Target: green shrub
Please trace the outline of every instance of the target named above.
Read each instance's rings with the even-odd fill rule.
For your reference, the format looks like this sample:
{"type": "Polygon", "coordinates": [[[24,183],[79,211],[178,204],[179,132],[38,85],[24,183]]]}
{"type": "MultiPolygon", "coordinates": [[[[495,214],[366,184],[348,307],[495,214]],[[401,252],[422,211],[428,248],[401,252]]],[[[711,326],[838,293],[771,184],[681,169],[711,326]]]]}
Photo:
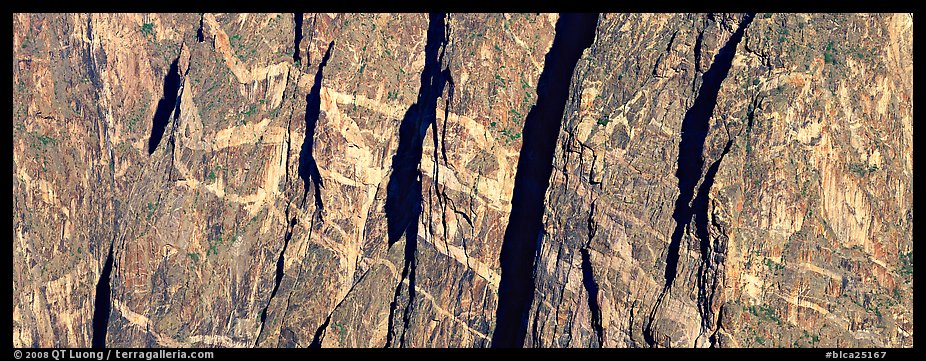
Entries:
{"type": "Polygon", "coordinates": [[[154,36],[153,25],[152,23],[146,23],[141,26],[141,30],[140,30],[144,36],[154,36]]]}
{"type": "Polygon", "coordinates": [[[900,254],[900,264],[901,266],[899,272],[903,277],[909,276],[913,277],[913,253],[912,251],[905,254],[900,254]]]}

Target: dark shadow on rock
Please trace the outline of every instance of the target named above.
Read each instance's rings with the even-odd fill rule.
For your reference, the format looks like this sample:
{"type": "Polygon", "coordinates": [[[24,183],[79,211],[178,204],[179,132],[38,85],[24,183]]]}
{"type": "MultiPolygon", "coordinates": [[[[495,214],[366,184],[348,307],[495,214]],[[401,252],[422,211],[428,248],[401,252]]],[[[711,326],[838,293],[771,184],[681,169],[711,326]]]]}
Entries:
{"type": "Polygon", "coordinates": [[[704,163],[703,154],[704,143],[709,129],[709,122],[716,104],[722,82],[728,75],[737,47],[743,36],[745,29],[754,17],[750,14],[745,16],[736,31],[714,58],[713,62],[703,76],[702,84],[694,103],[686,113],[682,123],[681,138],[676,176],[678,180],[679,196],[676,201],[673,216],[676,226],[671,238],[668,250],[665,274],[665,287],[669,288],[676,277],[681,239],[685,229],[692,219],[693,211],[690,204],[694,195],[695,186],[700,179],[704,163]]]}
{"type": "Polygon", "coordinates": [[[94,307],[94,312],[92,322],[92,339],[91,344],[93,348],[105,348],[105,344],[108,327],[108,323],[111,312],[111,275],[114,261],[113,248],[112,243],[99,280],[96,289],[94,307]]]}
{"type": "Polygon", "coordinates": [[[492,347],[523,347],[527,329],[528,313],[533,301],[535,283],[534,278],[534,263],[542,233],[542,221],[545,197],[553,167],[553,157],[569,93],[570,85],[575,68],[584,50],[593,44],[599,14],[561,14],[556,26],[556,34],[552,45],[546,56],[544,67],[539,79],[537,89],[537,101],[525,118],[522,143],[511,204],[511,211],[500,255],[501,277],[495,330],[492,339],[492,347]]]}
{"type": "Polygon", "coordinates": [[[167,73],[164,79],[163,95],[159,101],[157,107],[153,120],[151,133],[148,144],[148,150],[149,154],[153,154],[163,137],[170,119],[171,113],[175,110],[177,103],[181,77],[178,69],[179,55],[171,64],[167,73]]]}
{"type": "Polygon", "coordinates": [[[323,184],[314,154],[314,139],[317,123],[321,114],[320,105],[320,94],[323,77],[323,70],[330,58],[334,44],[333,40],[329,45],[319,66],[316,74],[314,84],[306,98],[306,110],[305,114],[306,128],[306,136],[301,149],[299,161],[298,172],[299,176],[303,179],[305,186],[305,191],[303,201],[303,206],[310,188],[314,188],[314,198],[317,211],[323,212],[323,205],[321,191],[323,184]]]}
{"type": "MultiPolygon", "coordinates": [[[[418,223],[422,210],[422,182],[419,167],[422,159],[423,143],[428,128],[434,125],[436,120],[437,102],[450,78],[449,70],[442,70],[441,65],[447,41],[445,14],[430,14],[425,51],[425,64],[422,71],[419,91],[416,103],[410,106],[400,124],[399,131],[399,142],[396,153],[392,159],[392,170],[387,187],[387,197],[385,207],[387,222],[388,245],[391,246],[405,236],[405,259],[401,280],[408,280],[408,301],[403,317],[404,326],[400,344],[404,343],[404,337],[415,296],[416,263],[418,223]]],[[[393,301],[390,305],[390,314],[388,325],[389,335],[387,339],[386,347],[392,347],[394,338],[395,314],[402,286],[402,281],[397,286],[393,301]]]]}

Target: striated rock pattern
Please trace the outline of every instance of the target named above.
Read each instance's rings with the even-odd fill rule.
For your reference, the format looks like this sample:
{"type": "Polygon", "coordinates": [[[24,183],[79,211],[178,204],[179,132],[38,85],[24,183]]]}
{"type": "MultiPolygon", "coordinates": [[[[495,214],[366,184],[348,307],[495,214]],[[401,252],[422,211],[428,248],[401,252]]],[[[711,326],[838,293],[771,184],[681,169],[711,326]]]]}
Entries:
{"type": "Polygon", "coordinates": [[[912,132],[912,14],[211,14],[13,14],[13,347],[913,347],[912,132]]]}

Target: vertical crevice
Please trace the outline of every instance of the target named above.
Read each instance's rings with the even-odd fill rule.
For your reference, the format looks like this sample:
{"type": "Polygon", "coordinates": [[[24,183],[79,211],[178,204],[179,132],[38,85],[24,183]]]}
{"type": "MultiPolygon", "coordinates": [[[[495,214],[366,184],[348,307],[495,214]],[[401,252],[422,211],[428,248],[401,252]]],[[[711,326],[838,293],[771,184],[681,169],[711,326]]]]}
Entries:
{"type": "MultiPolygon", "coordinates": [[[[91,344],[92,348],[105,348],[109,321],[111,314],[112,290],[111,286],[112,272],[114,265],[114,248],[117,235],[119,231],[119,221],[121,217],[120,204],[116,199],[115,192],[111,192],[111,205],[113,210],[112,227],[113,234],[108,252],[101,271],[100,277],[96,286],[94,298],[94,312],[92,317],[91,344]]],[[[93,97],[97,104],[97,111],[100,116],[96,131],[104,136],[106,147],[109,153],[109,158],[111,189],[115,189],[115,159],[113,155],[113,149],[109,131],[110,126],[104,116],[100,102],[101,92],[103,88],[103,83],[99,76],[97,58],[93,53],[95,38],[92,28],[92,17],[88,16],[87,21],[87,38],[91,41],[87,44],[85,61],[87,77],[92,83],[95,90],[93,97]]],[[[105,52],[103,52],[103,63],[105,63],[105,52]]],[[[103,151],[102,146],[99,151],[103,151]]]]}
{"type": "MultiPolygon", "coordinates": [[[[431,182],[438,204],[437,208],[432,207],[429,205],[428,209],[439,209],[441,216],[441,221],[444,239],[448,236],[448,227],[446,217],[444,217],[447,207],[447,202],[449,199],[441,189],[440,184],[440,160],[443,159],[445,166],[447,163],[446,150],[445,145],[447,120],[449,119],[450,106],[453,101],[454,91],[454,85],[452,75],[449,69],[443,69],[441,76],[448,87],[447,96],[444,100],[444,122],[442,127],[439,127],[436,118],[431,127],[433,148],[432,153],[433,160],[432,177],[431,182]]],[[[449,25],[447,29],[449,34],[449,25]]]]}
{"type": "Polygon", "coordinates": [[[96,287],[94,313],[92,323],[92,340],[91,344],[93,348],[105,348],[106,338],[108,327],[109,318],[111,313],[111,276],[114,260],[113,250],[115,242],[111,242],[109,250],[100,278],[96,287]]]}
{"type": "Polygon", "coordinates": [[[755,112],[756,110],[762,108],[762,102],[765,98],[762,98],[757,94],[754,98],[747,111],[747,127],[746,132],[750,134],[754,124],[755,112]]]}
{"type": "Polygon", "coordinates": [[[293,61],[297,63],[301,61],[300,51],[300,47],[301,41],[303,37],[303,13],[293,13],[294,23],[294,46],[293,61]]]}
{"type": "Polygon", "coordinates": [[[599,286],[595,280],[590,259],[590,249],[591,243],[597,231],[597,227],[593,219],[593,215],[595,210],[595,203],[592,202],[587,222],[588,239],[584,247],[580,250],[583,279],[583,284],[585,289],[588,294],[588,304],[591,315],[590,324],[597,337],[597,347],[604,347],[603,331],[601,313],[599,301],[599,286]]]}
{"type": "MultiPolygon", "coordinates": [[[[170,166],[168,172],[168,179],[173,179],[172,176],[174,167],[176,144],[176,130],[179,129],[179,122],[181,117],[182,103],[182,97],[185,87],[185,81],[191,67],[188,63],[187,67],[180,76],[180,80],[177,92],[177,98],[176,100],[172,118],[173,124],[169,139],[169,147],[171,154],[170,166]]],[[[181,47],[181,55],[182,53],[182,45],[181,47]]]]}
{"type": "Polygon", "coordinates": [[[695,62],[694,60],[695,70],[696,74],[701,72],[701,57],[703,42],[704,29],[701,29],[698,33],[694,47],[694,54],[695,62]]]}
{"type": "Polygon", "coordinates": [[[170,116],[177,106],[178,94],[180,87],[180,80],[181,78],[178,66],[180,55],[172,62],[164,79],[163,94],[162,98],[159,100],[153,120],[151,133],[148,144],[148,149],[149,155],[155,151],[163,138],[167,126],[170,120],[170,116]]]}
{"type": "Polygon", "coordinates": [[[420,166],[423,149],[423,142],[428,128],[434,125],[436,120],[437,100],[442,94],[450,76],[448,68],[442,71],[441,66],[447,41],[445,14],[430,14],[425,49],[425,63],[421,76],[419,92],[416,103],[410,106],[400,124],[398,148],[392,160],[392,169],[387,188],[387,197],[385,207],[387,222],[388,243],[390,247],[404,236],[406,243],[402,278],[398,284],[390,308],[390,314],[387,325],[388,335],[385,347],[392,347],[395,337],[395,316],[403,283],[408,280],[408,299],[402,316],[404,324],[399,343],[403,344],[416,293],[415,288],[418,223],[422,210],[422,184],[420,166]]]}
{"type": "Polygon", "coordinates": [[[313,340],[308,348],[320,348],[323,334],[326,329],[330,323],[331,315],[329,314],[326,318],[322,325],[319,326],[314,334],[313,340]]]}
{"type": "Polygon", "coordinates": [[[201,15],[198,29],[197,30],[197,41],[201,43],[204,42],[204,34],[203,30],[204,20],[204,13],[201,13],[201,15]]]}
{"type": "Polygon", "coordinates": [[[747,14],[735,32],[715,57],[714,61],[702,77],[702,85],[692,107],[687,111],[682,123],[677,173],[679,193],[673,214],[676,226],[672,235],[668,251],[665,275],[665,287],[669,288],[676,277],[680,243],[686,226],[690,223],[692,215],[690,203],[694,195],[694,188],[700,178],[704,163],[703,154],[704,143],[710,126],[709,122],[715,108],[720,87],[729,72],[737,46],[743,36],[746,27],[752,21],[752,14],[747,14]]]}
{"type": "Polygon", "coordinates": [[[584,50],[593,44],[599,14],[561,14],[555,28],[555,35],[552,46],[546,56],[543,70],[538,81],[536,103],[526,116],[522,133],[523,137],[511,204],[511,211],[500,255],[501,274],[496,315],[496,328],[492,337],[492,347],[523,347],[527,331],[528,314],[533,301],[534,285],[534,263],[542,233],[542,220],[544,209],[544,200],[552,172],[553,157],[569,93],[570,85],[575,68],[584,50]]]}
{"type": "Polygon", "coordinates": [[[329,45],[321,62],[316,73],[314,83],[309,93],[306,97],[306,110],[305,114],[306,128],[306,134],[301,151],[299,160],[298,173],[303,180],[305,185],[305,192],[303,197],[302,206],[304,207],[309,190],[311,185],[314,190],[314,198],[316,210],[320,215],[324,213],[321,192],[323,184],[314,154],[314,140],[316,127],[321,113],[320,104],[321,106],[320,94],[323,77],[323,70],[330,58],[334,44],[333,40],[329,45]]]}
{"type": "MultiPolygon", "coordinates": [[[[697,183],[701,178],[704,163],[703,154],[704,146],[710,123],[722,83],[729,73],[737,46],[742,39],[746,28],[752,21],[754,14],[746,14],[733,34],[715,56],[707,71],[702,76],[702,83],[694,102],[687,112],[682,122],[681,139],[679,145],[678,168],[675,174],[678,180],[679,195],[676,201],[673,216],[676,225],[667,250],[664,288],[656,300],[649,319],[644,328],[644,338],[651,347],[657,344],[652,328],[656,313],[677,275],[681,241],[694,215],[694,210],[691,204],[697,183]]],[[[700,63],[700,40],[703,35],[699,35],[695,50],[696,62],[700,63]]]]}
{"type": "Polygon", "coordinates": [[[708,330],[712,328],[713,321],[712,312],[712,303],[716,273],[709,273],[716,268],[712,263],[712,250],[708,224],[708,208],[709,194],[720,165],[724,157],[729,151],[733,142],[732,138],[726,144],[720,157],[709,167],[699,188],[698,193],[693,202],[693,209],[695,224],[695,233],[700,243],[701,264],[699,268],[698,287],[699,310],[702,320],[702,330],[708,330]]]}
{"type": "Polygon", "coordinates": [[[580,250],[582,260],[583,284],[588,294],[588,304],[591,314],[591,325],[597,337],[597,347],[603,347],[603,331],[600,307],[598,299],[599,295],[599,287],[594,278],[593,272],[590,260],[589,248],[584,248],[580,250]]]}
{"type": "Polygon", "coordinates": [[[290,219],[284,238],[284,243],[277,261],[274,285],[270,296],[260,315],[260,326],[257,337],[255,341],[255,347],[258,341],[259,342],[264,328],[268,310],[273,300],[277,293],[284,275],[285,255],[288,245],[292,237],[293,229],[297,222],[296,217],[290,218],[290,207],[287,205],[285,218],[290,219]]]}
{"type": "Polygon", "coordinates": [[[324,322],[317,328],[309,348],[320,348],[326,332],[325,332],[336,310],[340,308],[343,303],[347,300],[357,286],[362,283],[363,279],[369,274],[369,270],[367,270],[353,283],[348,291],[344,295],[340,301],[334,306],[326,317],[324,322]]]}

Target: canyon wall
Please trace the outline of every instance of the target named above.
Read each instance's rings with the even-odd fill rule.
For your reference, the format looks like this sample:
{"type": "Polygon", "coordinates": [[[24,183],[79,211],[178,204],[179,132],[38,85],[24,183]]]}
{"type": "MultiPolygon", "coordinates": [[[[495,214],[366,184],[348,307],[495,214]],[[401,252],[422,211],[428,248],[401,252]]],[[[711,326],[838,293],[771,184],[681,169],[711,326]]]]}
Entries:
{"type": "Polygon", "coordinates": [[[913,347],[912,241],[912,14],[211,14],[13,14],[13,347],[827,347],[913,347]]]}

